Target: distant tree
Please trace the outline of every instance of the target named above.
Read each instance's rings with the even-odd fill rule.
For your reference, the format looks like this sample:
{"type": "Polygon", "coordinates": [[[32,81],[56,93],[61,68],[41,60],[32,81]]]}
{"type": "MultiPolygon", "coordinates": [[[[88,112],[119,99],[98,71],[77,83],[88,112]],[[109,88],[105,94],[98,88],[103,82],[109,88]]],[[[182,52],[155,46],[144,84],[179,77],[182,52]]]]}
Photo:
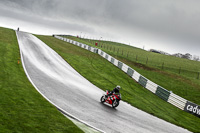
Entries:
{"type": "Polygon", "coordinates": [[[182,55],[182,58],[188,59],[192,59],[192,55],[188,53],[184,54],[186,55],[182,55]]]}
{"type": "Polygon", "coordinates": [[[194,61],[200,61],[200,57],[196,55],[194,55],[193,58],[194,61]]]}
{"type": "Polygon", "coordinates": [[[182,58],[183,54],[179,53],[178,53],[171,55],[177,57],[182,58]]]}

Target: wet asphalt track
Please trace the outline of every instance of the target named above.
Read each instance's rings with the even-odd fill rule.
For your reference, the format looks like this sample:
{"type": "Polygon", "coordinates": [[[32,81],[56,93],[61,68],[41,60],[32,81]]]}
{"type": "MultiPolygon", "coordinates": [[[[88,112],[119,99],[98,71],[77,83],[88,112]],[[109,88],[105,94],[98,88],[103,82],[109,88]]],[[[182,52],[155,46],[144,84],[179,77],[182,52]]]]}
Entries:
{"type": "Polygon", "coordinates": [[[97,128],[109,133],[123,132],[130,133],[183,133],[190,132],[182,128],[174,125],[155,117],[148,114],[122,101],[119,106],[115,109],[107,105],[100,103],[100,98],[104,92],[102,90],[95,86],[85,79],[77,72],[55,52],[51,49],[45,44],[34,36],[30,34],[22,32],[17,32],[18,40],[25,68],[34,85],[38,88],[40,92],[55,104],[74,116],[97,128]]]}

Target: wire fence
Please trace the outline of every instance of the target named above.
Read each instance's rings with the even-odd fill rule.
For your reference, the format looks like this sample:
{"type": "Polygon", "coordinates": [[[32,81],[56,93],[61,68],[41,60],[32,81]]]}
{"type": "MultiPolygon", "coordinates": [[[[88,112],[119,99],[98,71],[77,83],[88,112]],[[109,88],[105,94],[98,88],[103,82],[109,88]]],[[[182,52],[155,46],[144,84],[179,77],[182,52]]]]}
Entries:
{"type": "Polygon", "coordinates": [[[103,43],[97,44],[96,45],[94,41],[93,44],[105,50],[110,52],[111,53],[120,57],[124,57],[129,59],[134,62],[149,66],[152,66],[163,70],[168,71],[184,76],[190,77],[196,79],[200,79],[200,72],[198,71],[193,71],[185,69],[182,67],[181,66],[177,67],[168,67],[171,65],[169,65],[165,62],[160,62],[151,60],[151,58],[142,56],[140,55],[136,55],[129,51],[118,48],[117,48],[114,46],[110,46],[103,43]]]}
{"type": "MultiPolygon", "coordinates": [[[[147,57],[139,55],[136,54],[131,51],[125,50],[124,49],[119,47],[120,46],[116,46],[116,44],[121,44],[116,42],[110,42],[101,40],[96,40],[82,39],[83,41],[87,42],[92,45],[100,48],[108,52],[113,55],[125,58],[127,58],[132,61],[138,63],[148,66],[149,66],[163,70],[175,73],[180,75],[185,76],[196,79],[200,79],[200,72],[198,71],[193,71],[185,69],[181,66],[171,67],[170,64],[165,63],[167,62],[159,61],[161,62],[152,60],[150,57],[147,57]]],[[[82,38],[78,38],[80,39],[82,38]]]]}

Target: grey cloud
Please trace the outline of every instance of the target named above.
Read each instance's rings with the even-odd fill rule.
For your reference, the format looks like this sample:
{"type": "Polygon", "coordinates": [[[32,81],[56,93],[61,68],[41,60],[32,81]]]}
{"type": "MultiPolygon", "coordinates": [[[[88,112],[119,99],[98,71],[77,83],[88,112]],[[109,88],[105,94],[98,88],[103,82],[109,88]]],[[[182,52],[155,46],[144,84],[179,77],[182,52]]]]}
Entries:
{"type": "Polygon", "coordinates": [[[24,14],[21,12],[14,12],[10,10],[4,9],[1,8],[0,11],[0,16],[2,16],[6,14],[6,18],[8,16],[12,18],[13,19],[24,21],[34,25],[37,25],[41,27],[53,28],[56,27],[57,29],[69,31],[71,30],[78,31],[82,30],[83,31],[87,31],[93,33],[94,33],[94,30],[88,26],[79,24],[77,24],[73,22],[61,21],[54,19],[48,19],[48,17],[45,17],[41,18],[40,16],[36,15],[24,14]]]}
{"type": "MultiPolygon", "coordinates": [[[[110,34],[115,34],[118,36],[122,34],[125,36],[131,36],[129,34],[136,34],[135,32],[141,31],[141,36],[143,36],[142,32],[147,33],[156,39],[159,38],[163,38],[180,42],[184,45],[193,44],[195,47],[200,41],[200,1],[196,0],[168,0],[166,1],[156,0],[99,0],[1,0],[0,7],[6,8],[10,12],[5,12],[5,16],[23,20],[42,25],[56,27],[60,29],[63,27],[73,30],[95,33],[95,34],[104,32],[108,33],[110,30],[110,34]]],[[[145,35],[143,38],[145,39],[145,35]]]]}
{"type": "Polygon", "coordinates": [[[200,22],[200,18],[198,15],[200,11],[198,4],[200,5],[200,3],[199,2],[191,4],[193,2],[191,1],[183,1],[175,2],[169,1],[165,2],[161,1],[147,2],[147,0],[145,4],[145,2],[137,2],[128,5],[128,2],[120,11],[116,8],[111,8],[113,15],[111,16],[112,20],[116,20],[115,22],[119,23],[119,25],[125,25],[132,30],[134,30],[134,27],[138,27],[147,31],[160,35],[162,34],[167,36],[180,38],[184,38],[188,36],[192,39],[198,39],[199,37],[192,38],[195,36],[200,34],[200,25],[199,20],[200,22]]]}

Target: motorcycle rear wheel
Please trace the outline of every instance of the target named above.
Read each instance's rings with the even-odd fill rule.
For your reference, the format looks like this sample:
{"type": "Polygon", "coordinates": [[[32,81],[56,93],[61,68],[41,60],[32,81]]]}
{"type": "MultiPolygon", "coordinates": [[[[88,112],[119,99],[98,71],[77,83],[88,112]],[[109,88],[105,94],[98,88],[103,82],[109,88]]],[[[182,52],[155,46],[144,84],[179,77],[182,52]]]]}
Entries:
{"type": "Polygon", "coordinates": [[[119,101],[115,100],[112,102],[112,107],[114,108],[118,106],[119,105],[119,101]]]}

